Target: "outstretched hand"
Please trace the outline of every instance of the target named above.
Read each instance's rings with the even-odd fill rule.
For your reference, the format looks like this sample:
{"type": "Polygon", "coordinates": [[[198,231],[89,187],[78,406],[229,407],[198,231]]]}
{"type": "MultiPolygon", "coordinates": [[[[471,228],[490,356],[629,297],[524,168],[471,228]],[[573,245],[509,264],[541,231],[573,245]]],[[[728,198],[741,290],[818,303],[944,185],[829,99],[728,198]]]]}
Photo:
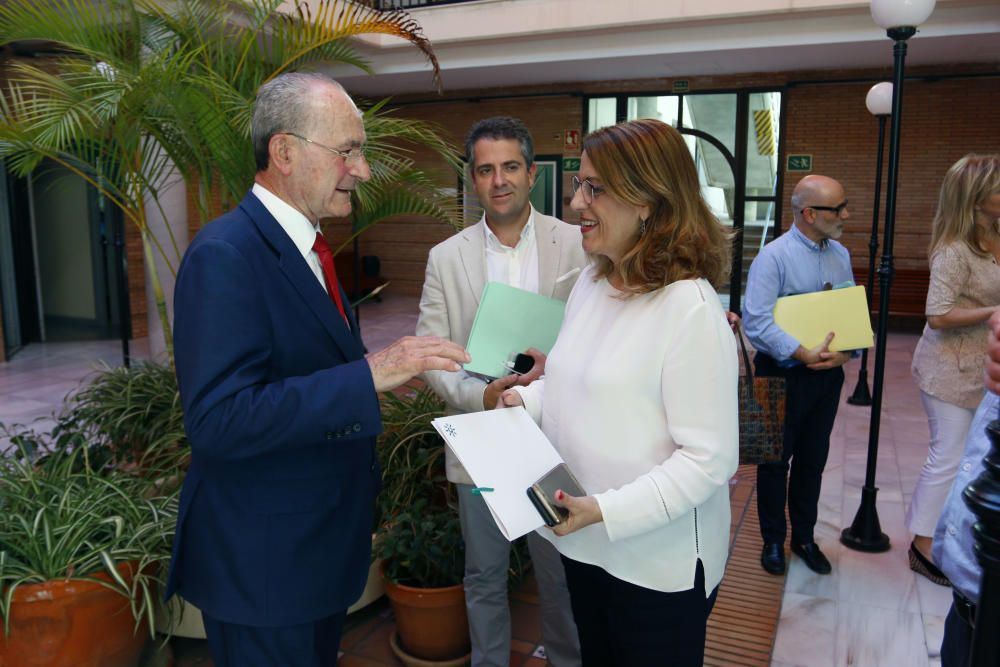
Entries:
{"type": "Polygon", "coordinates": [[[592,496],[584,496],[576,497],[568,495],[560,489],[556,491],[555,498],[556,502],[569,510],[569,515],[563,522],[552,527],[553,532],[560,536],[568,535],[589,525],[603,521],[603,516],[598,501],[592,496]]]}
{"type": "Polygon", "coordinates": [[[461,364],[469,362],[471,358],[462,346],[438,337],[426,336],[407,336],[394,342],[382,350],[367,356],[375,388],[379,392],[391,390],[403,384],[424,371],[437,370],[456,372],[462,369],[461,364]]]}

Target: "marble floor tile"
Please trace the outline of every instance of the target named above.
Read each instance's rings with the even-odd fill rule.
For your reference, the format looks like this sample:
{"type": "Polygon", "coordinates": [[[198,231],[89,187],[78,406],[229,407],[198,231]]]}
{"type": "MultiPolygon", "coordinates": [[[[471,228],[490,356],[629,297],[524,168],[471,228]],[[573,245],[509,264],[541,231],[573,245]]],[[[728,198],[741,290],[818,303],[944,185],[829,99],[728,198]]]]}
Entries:
{"type": "Polygon", "coordinates": [[[773,664],[787,664],[802,667],[833,667],[836,625],[838,616],[837,603],[827,598],[790,593],[786,587],[778,629],[772,656],[773,664]]]}
{"type": "Polygon", "coordinates": [[[844,576],[841,567],[841,554],[847,548],[839,543],[840,531],[839,526],[832,536],[820,535],[817,530],[816,540],[820,548],[831,562],[832,572],[827,575],[819,575],[808,568],[796,555],[789,553],[785,589],[785,601],[789,594],[798,594],[816,598],[821,598],[837,601],[840,596],[840,578],[844,576]]]}
{"type": "MultiPolygon", "coordinates": [[[[920,606],[913,574],[909,568],[906,553],[910,539],[903,525],[903,512],[901,503],[883,502],[880,496],[876,504],[882,529],[890,539],[890,550],[882,553],[867,553],[845,548],[840,555],[840,570],[838,597],[840,601],[914,613],[920,613],[920,606]]],[[[857,511],[858,503],[845,495],[844,526],[849,525],[857,511]]]]}
{"type": "Polygon", "coordinates": [[[887,667],[891,666],[924,667],[928,664],[928,655],[924,637],[923,623],[920,614],[867,606],[863,604],[850,604],[842,601],[838,606],[837,628],[835,642],[834,663],[835,667],[887,667]]]}
{"type": "Polygon", "coordinates": [[[940,658],[940,649],[943,637],[945,615],[931,615],[924,613],[922,617],[924,629],[925,641],[929,658],[940,658]]]}
{"type": "Polygon", "coordinates": [[[926,616],[946,616],[953,600],[951,587],[938,585],[920,574],[913,573],[919,599],[921,612],[926,616]]]}

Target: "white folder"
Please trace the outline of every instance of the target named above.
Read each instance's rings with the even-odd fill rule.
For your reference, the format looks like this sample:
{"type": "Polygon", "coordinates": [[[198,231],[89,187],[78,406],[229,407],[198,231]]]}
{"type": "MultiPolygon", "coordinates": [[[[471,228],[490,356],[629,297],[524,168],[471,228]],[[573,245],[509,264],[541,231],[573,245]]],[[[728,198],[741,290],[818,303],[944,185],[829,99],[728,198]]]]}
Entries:
{"type": "Polygon", "coordinates": [[[544,525],[542,518],[527,496],[527,489],[550,470],[563,461],[546,437],[523,408],[517,407],[442,417],[433,420],[432,424],[445,440],[469,474],[485,500],[502,534],[511,541],[544,525]]]}

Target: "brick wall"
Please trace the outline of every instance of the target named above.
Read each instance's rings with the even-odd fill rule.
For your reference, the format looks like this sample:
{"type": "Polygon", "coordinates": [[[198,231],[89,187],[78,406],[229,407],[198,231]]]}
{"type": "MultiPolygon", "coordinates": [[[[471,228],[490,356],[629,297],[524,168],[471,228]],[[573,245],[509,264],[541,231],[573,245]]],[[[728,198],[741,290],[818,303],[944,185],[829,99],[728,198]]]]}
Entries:
{"type": "MultiPolygon", "coordinates": [[[[126,220],[124,225],[125,233],[125,247],[128,270],[127,278],[129,294],[132,334],[132,338],[142,338],[148,335],[147,307],[155,308],[155,304],[147,304],[145,288],[146,273],[141,234],[134,224],[126,220]]],[[[161,280],[167,278],[161,275],[161,280]]]]}
{"type": "MultiPolygon", "coordinates": [[[[923,78],[905,83],[894,255],[897,269],[907,276],[903,295],[892,297],[902,311],[921,313],[927,273],[926,249],[940,181],[949,165],[968,152],[1000,152],[1000,67],[969,66],[916,69],[909,73],[923,78]],[[959,73],[967,74],[969,78],[932,78],[959,73]]],[[[852,221],[843,240],[851,251],[858,280],[865,280],[872,211],[878,122],[867,111],[864,102],[867,91],[876,81],[891,79],[891,69],[769,73],[689,78],[690,92],[757,87],[786,87],[785,153],[812,153],[815,172],[841,179],[851,202],[852,221]]],[[[434,121],[442,125],[458,145],[474,120],[496,114],[510,114],[522,118],[534,134],[537,154],[577,154],[563,151],[562,132],[567,129],[582,129],[583,94],[634,92],[667,94],[672,84],[671,79],[647,79],[500,90],[454,92],[448,100],[414,96],[397,99],[400,115],[434,121]]],[[[399,293],[419,294],[428,249],[452,233],[446,226],[410,221],[382,224],[364,234],[361,251],[382,257],[383,275],[399,293]]],[[[785,203],[800,175],[786,174],[782,196],[785,203]]],[[[782,229],[788,226],[791,214],[786,204],[782,229]]],[[[888,125],[883,180],[888,169],[888,125]]],[[[427,156],[421,156],[421,166],[435,166],[427,156]]],[[[570,191],[568,175],[563,185],[564,195],[570,191]]]]}
{"type": "MultiPolygon", "coordinates": [[[[941,181],[949,166],[968,152],[1000,152],[1000,78],[906,82],[903,90],[894,253],[899,268],[918,269],[927,267],[926,254],[941,181]]],[[[843,183],[851,203],[852,219],[845,232],[845,243],[857,257],[866,257],[872,219],[878,122],[863,107],[869,84],[795,86],[788,91],[788,116],[786,128],[786,151],[792,153],[812,153],[814,171],[837,178],[843,183]]],[[[890,119],[886,128],[886,153],[880,217],[884,219],[890,119]]],[[[783,185],[786,202],[798,177],[788,175],[783,185]]]]}

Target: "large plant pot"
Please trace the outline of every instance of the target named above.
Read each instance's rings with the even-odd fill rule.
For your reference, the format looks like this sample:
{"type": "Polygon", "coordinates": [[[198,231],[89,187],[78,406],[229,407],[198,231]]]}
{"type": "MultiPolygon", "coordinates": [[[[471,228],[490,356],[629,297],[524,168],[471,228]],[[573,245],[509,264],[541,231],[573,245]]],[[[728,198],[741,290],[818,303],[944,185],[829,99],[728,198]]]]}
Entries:
{"type": "Polygon", "coordinates": [[[408,663],[418,665],[440,663],[461,665],[467,663],[470,644],[463,586],[460,584],[443,588],[417,588],[401,585],[385,580],[385,592],[391,603],[395,616],[399,647],[404,655],[396,655],[406,662],[405,656],[411,656],[421,661],[408,663]]]}
{"type": "MultiPolygon", "coordinates": [[[[135,667],[141,652],[150,635],[145,619],[137,628],[128,598],[98,583],[78,580],[60,580],[19,586],[12,597],[9,638],[0,633],[0,667],[135,667]]],[[[121,564],[118,569],[127,581],[131,581],[133,564],[121,564]]],[[[99,572],[94,578],[110,582],[110,576],[99,572]]]]}

